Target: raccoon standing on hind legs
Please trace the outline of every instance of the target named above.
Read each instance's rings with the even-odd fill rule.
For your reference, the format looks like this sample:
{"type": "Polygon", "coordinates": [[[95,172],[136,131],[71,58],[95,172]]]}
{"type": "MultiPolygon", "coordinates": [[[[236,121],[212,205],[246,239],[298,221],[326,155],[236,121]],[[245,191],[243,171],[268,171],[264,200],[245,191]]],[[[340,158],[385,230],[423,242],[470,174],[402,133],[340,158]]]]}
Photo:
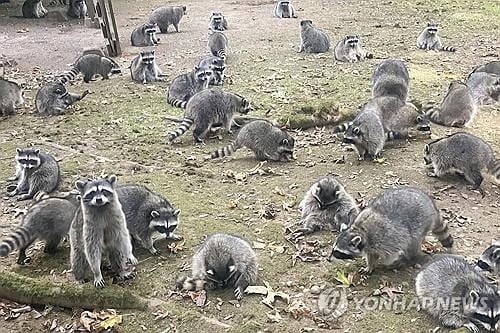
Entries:
{"type": "Polygon", "coordinates": [[[427,25],[417,38],[417,46],[419,49],[430,50],[444,51],[451,52],[455,52],[457,48],[451,47],[444,47],[438,34],[438,25],[435,23],[428,23],[427,25]]]}
{"type": "Polygon", "coordinates": [[[299,48],[299,52],[316,53],[323,53],[328,51],[330,47],[330,41],[328,35],[322,31],[314,27],[311,20],[303,20],[300,22],[301,30],[301,43],[299,48]]]}
{"type": "Polygon", "coordinates": [[[290,2],[289,0],[278,0],[275,6],[273,13],[274,16],[280,18],[297,18],[294,7],[293,6],[290,2]]]}
{"type": "Polygon", "coordinates": [[[162,80],[159,78],[163,75],[161,70],[157,64],[155,58],[155,51],[142,51],[139,55],[134,58],[130,67],[132,80],[144,84],[150,83],[162,80]]]}

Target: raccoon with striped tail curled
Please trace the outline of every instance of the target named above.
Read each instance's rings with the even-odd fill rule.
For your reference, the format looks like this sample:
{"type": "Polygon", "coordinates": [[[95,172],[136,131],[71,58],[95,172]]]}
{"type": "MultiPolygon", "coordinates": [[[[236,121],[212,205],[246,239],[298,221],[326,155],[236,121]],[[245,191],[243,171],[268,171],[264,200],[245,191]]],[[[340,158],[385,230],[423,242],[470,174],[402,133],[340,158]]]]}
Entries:
{"type": "Polygon", "coordinates": [[[334,54],[336,60],[343,62],[354,63],[365,59],[369,59],[373,58],[373,54],[367,51],[361,47],[359,43],[360,39],[358,35],[347,35],[335,45],[334,54]]]}
{"type": "Polygon", "coordinates": [[[198,63],[197,67],[201,69],[205,69],[207,68],[212,71],[212,75],[209,82],[210,85],[216,85],[221,86],[224,84],[225,74],[225,60],[216,56],[207,56],[198,63]]]}
{"type": "Polygon", "coordinates": [[[161,33],[168,33],[168,27],[172,24],[178,33],[179,31],[179,24],[183,16],[186,14],[187,8],[186,6],[169,6],[167,7],[161,7],[157,9],[152,12],[149,18],[149,23],[156,23],[161,33]]]}
{"type": "Polygon", "coordinates": [[[130,67],[132,80],[144,84],[150,83],[161,80],[159,77],[163,75],[161,70],[157,64],[155,58],[155,51],[143,51],[133,59],[130,67]]]}
{"type": "Polygon", "coordinates": [[[500,241],[493,240],[491,244],[482,254],[476,265],[479,269],[490,272],[500,277],[500,241]]]}
{"type": "Polygon", "coordinates": [[[228,41],[227,37],[221,32],[216,31],[212,31],[209,35],[208,44],[208,48],[212,55],[223,59],[226,60],[227,55],[228,41]]]}
{"type": "Polygon", "coordinates": [[[189,290],[201,290],[206,289],[211,290],[228,287],[233,288],[235,297],[240,301],[243,297],[243,293],[248,286],[253,284],[257,281],[258,271],[257,261],[255,252],[246,241],[238,237],[225,234],[215,234],[208,237],[195,254],[192,259],[192,277],[188,278],[184,277],[177,280],[177,286],[182,289],[189,290]]]}
{"type": "Polygon", "coordinates": [[[408,70],[402,61],[393,59],[389,59],[381,62],[376,68],[372,76],[372,97],[391,96],[397,97],[403,101],[407,100],[409,88],[409,83],[410,79],[408,70]]]}
{"type": "Polygon", "coordinates": [[[419,272],[415,282],[416,294],[420,302],[421,308],[438,321],[442,326],[453,329],[462,327],[466,328],[471,332],[479,332],[481,328],[489,332],[497,332],[500,328],[500,292],[496,286],[488,282],[486,278],[476,271],[463,257],[455,255],[436,255],[436,257],[419,272]]]}
{"type": "Polygon", "coordinates": [[[202,91],[193,96],[187,104],[182,122],[176,130],[172,131],[168,134],[168,141],[172,142],[177,138],[185,133],[190,127],[195,126],[193,133],[195,141],[202,142],[210,131],[213,125],[222,124],[226,131],[230,133],[232,120],[235,112],[245,114],[249,112],[251,108],[248,101],[242,96],[224,91],[217,88],[211,88],[202,91]]]}
{"type": "Polygon", "coordinates": [[[140,26],[134,29],[131,34],[131,46],[154,46],[158,44],[160,39],[156,36],[156,32],[159,26],[155,23],[145,23],[140,26]]]}
{"type": "Polygon", "coordinates": [[[21,225],[0,242],[0,257],[5,257],[12,252],[19,248],[19,253],[17,262],[20,266],[30,262],[30,258],[26,256],[26,251],[34,241],[42,238],[45,242],[44,252],[50,254],[54,254],[63,237],[67,235],[70,228],[71,222],[79,204],[76,194],[70,193],[64,197],[49,197],[34,203],[27,211],[22,220],[21,225]]]}
{"type": "Polygon", "coordinates": [[[174,208],[167,199],[158,194],[154,193],[144,186],[136,185],[125,185],[117,187],[116,192],[120,201],[126,219],[128,231],[134,240],[139,242],[141,246],[149,250],[150,254],[157,255],[161,253],[154,247],[153,240],[153,235],[156,233],[164,234],[167,239],[176,240],[180,240],[183,238],[173,233],[178,226],[180,210],[174,208]]]}
{"type": "Polygon", "coordinates": [[[77,61],[73,64],[73,68],[69,71],[61,75],[58,79],[59,83],[65,84],[75,79],[80,72],[83,76],[83,80],[85,83],[89,83],[95,75],[100,75],[104,81],[104,79],[109,79],[109,75],[114,74],[121,73],[121,69],[118,67],[116,67],[116,63],[107,57],[103,57],[99,55],[95,54],[85,54],[77,59],[77,61]]]}
{"type": "Polygon", "coordinates": [[[431,170],[427,175],[431,177],[440,177],[448,173],[458,172],[462,174],[468,182],[472,184],[474,189],[479,190],[484,197],[484,192],[481,186],[483,182],[484,178],[490,178],[495,184],[500,184],[500,160],[496,159],[493,151],[489,144],[480,138],[468,133],[462,132],[458,132],[447,137],[436,140],[426,145],[424,149],[424,158],[425,164],[429,166],[431,170]]]}
{"type": "Polygon", "coordinates": [[[443,221],[433,200],[426,194],[419,189],[408,187],[386,190],[370,202],[367,207],[360,212],[350,227],[339,234],[329,259],[354,259],[358,257],[364,257],[367,262],[366,273],[371,273],[376,267],[393,268],[404,265],[417,263],[423,256],[421,248],[422,242],[430,230],[444,247],[451,248],[453,244],[453,239],[449,233],[447,225],[443,221]]]}
{"type": "Polygon", "coordinates": [[[322,53],[327,52],[330,48],[330,41],[328,35],[322,31],[314,27],[311,20],[303,20],[300,22],[301,32],[301,41],[299,49],[299,52],[314,53],[322,53]]]}
{"type": "Polygon", "coordinates": [[[228,29],[228,25],[227,20],[224,15],[223,16],[221,12],[212,12],[210,19],[209,28],[211,30],[223,31],[228,29]]]}
{"type": "Polygon", "coordinates": [[[274,17],[283,18],[297,18],[294,7],[293,6],[290,2],[289,0],[278,0],[275,6],[273,11],[273,15],[274,17]]]}
{"type": "Polygon", "coordinates": [[[47,116],[45,115],[55,116],[64,114],[67,108],[73,104],[79,101],[89,94],[88,89],[81,94],[77,94],[68,92],[64,85],[60,83],[53,83],[42,86],[37,92],[35,100],[37,112],[41,115],[47,116]]]}
{"type": "Polygon", "coordinates": [[[101,263],[103,255],[107,255],[111,265],[111,269],[122,279],[129,279],[135,276],[128,264],[136,265],[138,262],[132,252],[132,246],[125,216],[116,191],[116,176],[112,175],[106,178],[86,181],[77,181],[76,185],[81,197],[81,205],[73,219],[70,230],[71,256],[71,264],[73,275],[77,281],[86,281],[92,274],[95,287],[104,287],[104,281],[101,271],[101,263]]]}
{"type": "Polygon", "coordinates": [[[23,148],[25,149],[16,148],[16,171],[14,179],[17,179],[17,185],[12,185],[7,188],[9,197],[18,195],[18,200],[25,200],[30,199],[40,192],[51,193],[56,189],[60,181],[60,172],[58,163],[53,156],[42,152],[38,149],[32,148],[23,148]]]}
{"type": "Polygon", "coordinates": [[[211,159],[232,155],[238,148],[245,147],[253,151],[258,160],[265,160],[287,162],[293,160],[293,152],[295,140],[285,131],[273,125],[267,121],[261,120],[255,120],[243,126],[239,132],[235,141],[229,145],[219,149],[211,153],[211,159]]]}
{"type": "Polygon", "coordinates": [[[213,74],[212,68],[195,66],[191,72],[177,76],[171,83],[167,92],[167,103],[175,107],[186,108],[186,106],[191,97],[202,90],[207,89],[213,74]]]}
{"type": "Polygon", "coordinates": [[[455,52],[456,48],[448,46],[448,47],[443,46],[441,39],[438,35],[438,24],[434,23],[428,23],[427,25],[417,38],[417,46],[419,49],[430,50],[444,51],[451,52],[455,52]]]}

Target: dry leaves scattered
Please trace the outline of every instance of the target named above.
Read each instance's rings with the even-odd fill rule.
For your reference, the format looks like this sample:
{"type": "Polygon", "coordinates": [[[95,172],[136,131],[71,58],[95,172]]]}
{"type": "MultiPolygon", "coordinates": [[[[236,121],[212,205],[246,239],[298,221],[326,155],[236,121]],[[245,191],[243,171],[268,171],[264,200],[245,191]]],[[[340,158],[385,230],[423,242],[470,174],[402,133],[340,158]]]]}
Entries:
{"type": "Polygon", "coordinates": [[[80,322],[87,331],[92,332],[102,332],[106,330],[113,329],[122,323],[123,319],[122,315],[118,314],[114,309],[108,309],[97,312],[93,312],[87,311],[82,312],[80,318],[80,322]]]}

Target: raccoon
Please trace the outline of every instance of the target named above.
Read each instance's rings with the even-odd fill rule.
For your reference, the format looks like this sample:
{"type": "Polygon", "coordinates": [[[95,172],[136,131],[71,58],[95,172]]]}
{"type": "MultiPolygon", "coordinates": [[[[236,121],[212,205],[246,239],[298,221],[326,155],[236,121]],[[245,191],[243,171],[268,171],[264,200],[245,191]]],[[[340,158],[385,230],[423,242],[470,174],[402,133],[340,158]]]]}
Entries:
{"type": "Polygon", "coordinates": [[[312,185],[299,205],[301,212],[301,221],[298,223],[301,227],[294,232],[295,237],[321,230],[342,231],[350,227],[356,217],[359,213],[359,209],[353,198],[344,188],[341,182],[333,176],[323,176],[312,185]]]}
{"type": "Polygon", "coordinates": [[[477,103],[476,105],[471,89],[462,82],[454,81],[449,84],[448,91],[441,104],[440,107],[433,108],[425,112],[432,122],[445,126],[460,127],[469,126],[472,122],[477,112],[477,103]]]}
{"type": "Polygon", "coordinates": [[[444,47],[438,34],[438,25],[434,23],[428,23],[427,25],[417,38],[417,46],[419,49],[430,50],[444,51],[451,52],[455,52],[456,48],[448,46],[449,47],[444,47]]]}
{"type": "Polygon", "coordinates": [[[359,36],[355,35],[348,35],[336,44],[334,51],[334,55],[336,60],[343,62],[348,62],[352,63],[364,60],[365,58],[369,59],[373,58],[373,54],[367,51],[359,45],[359,36]]]}
{"type": "Polygon", "coordinates": [[[421,243],[431,230],[444,247],[451,248],[453,244],[453,239],[449,233],[447,225],[442,221],[439,211],[430,197],[419,189],[408,187],[392,189],[386,190],[369,203],[367,207],[361,211],[350,227],[339,234],[329,259],[352,259],[363,256],[367,262],[367,267],[363,270],[369,274],[378,266],[392,268],[407,264],[412,264],[422,258],[421,243]]]}
{"type": "Polygon", "coordinates": [[[209,28],[210,29],[212,30],[223,31],[228,29],[228,24],[226,19],[225,16],[223,16],[221,12],[212,12],[210,19],[209,28]]]}
{"type": "Polygon", "coordinates": [[[186,14],[187,8],[186,6],[170,6],[168,7],[161,7],[157,9],[152,12],[149,18],[149,23],[156,23],[161,33],[168,33],[168,27],[172,24],[178,33],[179,31],[179,23],[183,16],[186,14]]]}
{"type": "Polygon", "coordinates": [[[214,31],[216,32],[212,32],[209,36],[208,44],[208,48],[213,56],[216,56],[221,58],[225,61],[227,54],[228,40],[226,36],[221,32],[220,32],[214,31]]]}
{"type": "Polygon", "coordinates": [[[161,76],[163,75],[161,70],[157,64],[155,58],[155,51],[143,51],[133,59],[130,67],[132,80],[144,84],[159,81],[161,76]]]}
{"type": "Polygon", "coordinates": [[[160,39],[155,35],[159,26],[155,23],[145,23],[140,26],[134,29],[131,34],[131,46],[154,46],[158,44],[160,39]]]}
{"type": "Polygon", "coordinates": [[[133,272],[128,269],[128,262],[135,266],[138,262],[132,253],[132,246],[130,236],[127,228],[126,219],[116,192],[116,176],[112,175],[106,178],[86,181],[77,181],[76,186],[81,196],[81,205],[74,217],[70,228],[71,262],[72,271],[77,281],[85,281],[92,272],[95,287],[104,287],[104,281],[101,271],[101,264],[102,256],[107,254],[113,271],[119,274],[120,279],[128,279],[134,276],[133,272]]]}
{"type": "Polygon", "coordinates": [[[64,6],[69,5],[69,1],[71,0],[52,0],[47,6],[51,7],[56,6],[64,6]]]}
{"type": "Polygon", "coordinates": [[[475,72],[471,73],[467,79],[466,84],[471,90],[474,101],[477,105],[494,104],[500,101],[500,75],[484,72],[475,72]]]}
{"type": "Polygon", "coordinates": [[[178,240],[183,238],[173,233],[179,224],[179,218],[180,210],[174,208],[169,201],[160,195],[154,193],[149,189],[143,186],[137,185],[126,185],[115,188],[125,216],[128,230],[133,239],[139,242],[141,246],[149,250],[151,254],[156,255],[161,254],[153,245],[153,236],[156,231],[165,235],[167,239],[178,240]]]}
{"type": "Polygon", "coordinates": [[[421,307],[433,317],[438,320],[441,325],[451,328],[465,327],[472,332],[479,332],[480,328],[490,332],[497,332],[500,328],[500,293],[497,287],[488,283],[485,277],[474,270],[463,257],[455,255],[437,255],[434,260],[427,264],[418,274],[416,278],[416,294],[420,301],[421,307]]]}
{"type": "Polygon", "coordinates": [[[224,59],[214,56],[207,56],[198,63],[197,67],[201,69],[208,69],[212,71],[212,75],[209,82],[210,85],[214,85],[221,86],[224,84],[225,76],[225,63],[224,59]]]}
{"type": "Polygon", "coordinates": [[[294,7],[293,6],[288,0],[278,0],[275,6],[273,13],[274,17],[283,18],[297,18],[294,7]]]}
{"type": "Polygon", "coordinates": [[[313,26],[311,20],[303,20],[300,22],[301,30],[301,43],[299,48],[299,52],[314,53],[322,53],[327,52],[330,48],[330,41],[328,35],[322,31],[313,26]]]}
{"type": "Polygon", "coordinates": [[[87,6],[85,0],[70,0],[69,2],[69,6],[67,12],[68,17],[72,18],[83,19],[84,19],[87,13],[87,6]]]}
{"type": "Polygon", "coordinates": [[[186,279],[183,284],[183,288],[187,290],[204,289],[213,290],[219,288],[224,288],[229,287],[234,288],[235,297],[239,300],[243,299],[243,294],[246,288],[257,281],[258,269],[256,255],[250,245],[244,240],[235,236],[220,233],[209,236],[193,256],[192,261],[192,279],[186,279]]]}
{"type": "Polygon", "coordinates": [[[176,130],[172,131],[168,134],[168,141],[172,142],[177,138],[182,135],[194,124],[193,136],[197,142],[202,142],[214,124],[221,124],[230,133],[231,125],[234,113],[237,112],[244,114],[248,113],[251,108],[248,101],[243,97],[239,95],[223,91],[216,88],[211,88],[202,91],[193,96],[186,105],[186,109],[184,114],[183,121],[176,130]]]}
{"type": "Polygon", "coordinates": [[[185,108],[190,98],[197,93],[207,88],[214,72],[209,68],[203,68],[196,66],[191,72],[177,76],[171,83],[167,92],[167,102],[173,106],[183,108],[185,108]]]}
{"type": "Polygon", "coordinates": [[[446,173],[457,172],[462,173],[467,181],[474,185],[474,189],[478,190],[484,195],[481,185],[484,178],[488,176],[492,177],[494,182],[500,183],[500,161],[495,158],[492,148],[483,140],[471,134],[462,132],[458,132],[447,137],[436,140],[426,145],[424,149],[424,158],[425,164],[431,167],[431,171],[428,175],[432,177],[440,177],[446,173]]]}
{"type": "Polygon", "coordinates": [[[500,277],[500,241],[496,241],[494,240],[490,246],[483,252],[480,258],[477,263],[477,267],[478,267],[482,270],[488,271],[500,277]]]}
{"type": "Polygon", "coordinates": [[[492,61],[490,62],[479,66],[475,68],[473,72],[476,73],[481,72],[485,72],[493,74],[500,75],[500,61],[492,61]]]}
{"type": "Polygon", "coordinates": [[[239,132],[235,141],[227,146],[219,149],[211,153],[211,159],[232,155],[238,149],[242,147],[246,147],[254,152],[257,159],[262,161],[265,160],[287,162],[293,160],[294,139],[285,131],[272,125],[271,123],[263,120],[255,120],[243,126],[239,132]]]}
{"type": "Polygon", "coordinates": [[[14,179],[18,181],[16,185],[12,185],[8,187],[8,195],[12,197],[18,195],[18,200],[24,200],[31,199],[39,192],[51,193],[56,189],[60,181],[60,172],[58,163],[53,156],[42,152],[38,149],[32,148],[23,148],[25,149],[16,148],[16,174],[14,179]]]}
{"type": "Polygon", "coordinates": [[[59,115],[64,114],[66,109],[74,103],[79,101],[89,94],[89,91],[87,90],[81,94],[75,94],[67,91],[64,85],[60,83],[52,83],[43,86],[38,90],[35,101],[36,103],[36,108],[40,115],[59,115]]]}
{"type": "Polygon", "coordinates": [[[87,54],[78,58],[78,60],[73,64],[73,68],[59,77],[59,82],[63,84],[73,80],[77,77],[78,73],[82,73],[84,82],[89,83],[93,78],[97,74],[101,75],[102,79],[109,79],[109,75],[119,73],[121,72],[120,68],[116,67],[116,62],[112,61],[107,57],[103,57],[99,55],[95,54],[87,54]]]}
{"type": "Polygon", "coordinates": [[[0,242],[0,257],[5,257],[12,252],[19,248],[19,253],[17,261],[18,265],[24,265],[30,262],[31,258],[26,256],[26,251],[33,242],[38,239],[43,239],[45,242],[44,252],[50,254],[55,253],[60,242],[68,233],[72,219],[78,206],[78,201],[75,194],[71,194],[64,198],[55,197],[43,199],[32,205],[24,216],[20,226],[8,235],[4,240],[0,242]]]}
{"type": "Polygon", "coordinates": [[[22,9],[22,13],[24,18],[41,18],[45,17],[48,12],[48,11],[43,5],[42,0],[26,0],[23,4],[22,9]]]}
{"type": "Polygon", "coordinates": [[[21,87],[17,83],[7,80],[0,78],[0,116],[7,116],[14,115],[17,108],[21,107],[24,102],[23,93],[21,87]]]}
{"type": "Polygon", "coordinates": [[[389,59],[381,62],[376,68],[372,76],[372,97],[389,96],[393,96],[405,101],[407,100],[409,89],[409,73],[405,65],[401,60],[389,59]]]}

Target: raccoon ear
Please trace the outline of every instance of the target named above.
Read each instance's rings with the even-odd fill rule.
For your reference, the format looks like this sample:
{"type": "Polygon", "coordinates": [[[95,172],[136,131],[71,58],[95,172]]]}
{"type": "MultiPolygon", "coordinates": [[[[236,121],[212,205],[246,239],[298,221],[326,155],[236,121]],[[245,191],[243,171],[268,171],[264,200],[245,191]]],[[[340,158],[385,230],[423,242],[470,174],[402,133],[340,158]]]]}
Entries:
{"type": "Polygon", "coordinates": [[[16,151],[19,155],[22,151],[22,149],[18,148],[16,148],[16,151]]]}
{"type": "Polygon", "coordinates": [[[113,174],[114,175],[110,175],[107,179],[111,185],[114,185],[115,184],[117,180],[117,176],[113,174]]]}
{"type": "Polygon", "coordinates": [[[495,249],[493,252],[492,256],[495,261],[499,259],[500,257],[500,249],[495,249]]]}
{"type": "Polygon", "coordinates": [[[359,127],[355,127],[353,130],[353,132],[355,135],[359,135],[360,131],[359,127]]]}
{"type": "Polygon", "coordinates": [[[314,192],[317,194],[319,194],[321,191],[322,190],[320,186],[317,186],[314,192]]]}
{"type": "Polygon", "coordinates": [[[346,223],[342,223],[340,227],[340,232],[342,232],[348,229],[348,225],[346,223]]]}
{"type": "Polygon", "coordinates": [[[236,266],[234,265],[230,265],[229,268],[229,272],[231,272],[231,273],[235,271],[236,271],[236,266]]]}
{"type": "Polygon", "coordinates": [[[75,182],[75,185],[78,190],[81,191],[83,190],[86,183],[83,181],[79,180],[75,182]]]}
{"type": "Polygon", "coordinates": [[[430,147],[427,143],[424,148],[424,153],[428,154],[430,150],[430,147]]]}
{"type": "Polygon", "coordinates": [[[76,198],[77,201],[81,201],[81,195],[77,195],[76,198]]]}
{"type": "Polygon", "coordinates": [[[284,145],[288,145],[289,144],[289,140],[285,138],[285,139],[282,140],[281,144],[284,145]]]}
{"type": "Polygon", "coordinates": [[[431,23],[429,21],[427,24],[427,27],[430,27],[431,25],[431,23]]]}
{"type": "Polygon", "coordinates": [[[418,122],[422,122],[423,121],[423,117],[419,115],[419,117],[418,115],[416,119],[417,121],[418,122]]]}
{"type": "Polygon", "coordinates": [[[355,246],[355,247],[359,247],[360,243],[361,245],[362,239],[360,236],[356,236],[351,239],[351,244],[355,246]]]}
{"type": "Polygon", "coordinates": [[[152,211],[151,212],[151,217],[156,218],[158,218],[160,216],[159,212],[158,212],[154,210],[152,211]]]}
{"type": "Polygon", "coordinates": [[[177,217],[182,212],[178,209],[176,209],[175,211],[174,209],[173,215],[177,217]]]}
{"type": "Polygon", "coordinates": [[[40,153],[40,149],[35,149],[34,152],[35,154],[39,154],[40,153]]]}
{"type": "Polygon", "coordinates": [[[199,70],[199,66],[196,65],[194,68],[195,71],[198,71],[199,70]]]}
{"type": "Polygon", "coordinates": [[[470,290],[469,296],[473,304],[477,304],[479,302],[480,298],[480,296],[478,292],[474,290],[472,290],[471,292],[470,290]]]}
{"type": "Polygon", "coordinates": [[[214,271],[211,269],[210,269],[206,271],[207,274],[213,276],[214,276],[214,271]]]}

